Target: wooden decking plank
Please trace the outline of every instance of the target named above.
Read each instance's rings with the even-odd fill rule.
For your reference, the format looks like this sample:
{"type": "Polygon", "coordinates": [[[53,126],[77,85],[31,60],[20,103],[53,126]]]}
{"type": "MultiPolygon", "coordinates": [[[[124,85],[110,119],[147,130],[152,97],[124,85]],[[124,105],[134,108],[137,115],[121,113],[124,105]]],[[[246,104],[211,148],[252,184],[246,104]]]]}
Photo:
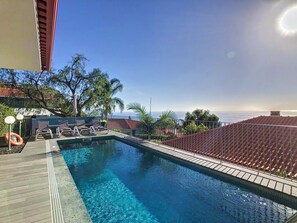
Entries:
{"type": "Polygon", "coordinates": [[[41,142],[29,142],[30,146],[25,148],[21,154],[0,156],[0,222],[11,222],[15,223],[20,222],[51,222],[51,212],[48,177],[47,162],[45,147],[45,141],[41,142]]]}
{"type": "Polygon", "coordinates": [[[6,217],[10,215],[13,215],[21,213],[27,211],[29,211],[40,208],[41,207],[46,206],[50,208],[48,201],[41,201],[43,202],[33,203],[35,204],[30,204],[26,206],[21,206],[14,208],[6,208],[6,210],[3,208],[0,213],[0,218],[6,217]]]}
{"type": "Polygon", "coordinates": [[[15,196],[19,196],[19,195],[24,193],[24,194],[31,191],[34,191],[42,189],[48,189],[48,184],[44,182],[41,183],[32,185],[27,185],[26,187],[20,188],[13,188],[6,190],[0,192],[0,199],[8,195],[9,196],[13,198],[15,196]]]}

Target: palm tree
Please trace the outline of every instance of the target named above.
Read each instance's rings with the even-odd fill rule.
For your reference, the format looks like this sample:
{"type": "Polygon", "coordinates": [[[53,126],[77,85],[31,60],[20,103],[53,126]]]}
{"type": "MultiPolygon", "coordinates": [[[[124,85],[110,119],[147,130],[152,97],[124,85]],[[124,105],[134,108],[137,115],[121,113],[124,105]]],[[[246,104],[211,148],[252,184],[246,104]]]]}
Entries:
{"type": "Polygon", "coordinates": [[[123,90],[123,86],[119,80],[115,78],[113,79],[112,79],[104,85],[102,92],[100,95],[99,100],[99,104],[101,108],[101,111],[105,120],[107,120],[108,114],[111,114],[115,109],[117,105],[122,112],[124,109],[124,104],[123,100],[117,97],[114,97],[114,95],[123,90]]]}
{"type": "Polygon", "coordinates": [[[132,110],[137,114],[139,118],[139,122],[138,127],[148,135],[148,140],[151,140],[151,135],[155,132],[157,128],[161,128],[174,127],[175,123],[172,111],[168,111],[163,113],[159,116],[159,119],[155,120],[146,110],[144,106],[142,106],[138,103],[131,103],[127,105],[127,110],[132,110]]]}

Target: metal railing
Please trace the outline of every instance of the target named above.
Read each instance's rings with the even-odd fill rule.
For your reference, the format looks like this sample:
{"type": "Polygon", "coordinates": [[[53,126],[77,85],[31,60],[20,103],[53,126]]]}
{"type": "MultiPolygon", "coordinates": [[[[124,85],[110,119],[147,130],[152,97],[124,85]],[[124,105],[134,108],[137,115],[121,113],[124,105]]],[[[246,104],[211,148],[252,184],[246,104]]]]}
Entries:
{"type": "Polygon", "coordinates": [[[177,120],[175,121],[176,125],[174,127],[166,128],[157,128],[152,132],[154,133],[149,134],[144,130],[139,128],[133,129],[111,129],[111,130],[140,138],[145,140],[149,139],[157,143],[162,143],[162,141],[166,141],[171,139],[183,137],[183,136],[212,129],[228,125],[231,124],[226,122],[198,121],[195,122],[195,127],[196,129],[187,128],[188,125],[192,123],[192,121],[188,122],[181,122],[181,120],[177,120]],[[202,127],[203,128],[198,128],[198,127],[202,127]]]}

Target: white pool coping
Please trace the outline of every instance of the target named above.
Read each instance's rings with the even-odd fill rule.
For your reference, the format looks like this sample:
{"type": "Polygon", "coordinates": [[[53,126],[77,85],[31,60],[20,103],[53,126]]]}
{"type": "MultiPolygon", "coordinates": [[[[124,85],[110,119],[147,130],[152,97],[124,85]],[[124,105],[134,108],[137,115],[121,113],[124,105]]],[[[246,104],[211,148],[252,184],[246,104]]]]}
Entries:
{"type": "Polygon", "coordinates": [[[48,140],[45,141],[46,149],[47,165],[48,171],[49,191],[50,198],[51,210],[52,222],[59,223],[64,223],[64,219],[60,200],[60,196],[58,191],[58,187],[56,177],[53,161],[50,145],[48,140]]]}

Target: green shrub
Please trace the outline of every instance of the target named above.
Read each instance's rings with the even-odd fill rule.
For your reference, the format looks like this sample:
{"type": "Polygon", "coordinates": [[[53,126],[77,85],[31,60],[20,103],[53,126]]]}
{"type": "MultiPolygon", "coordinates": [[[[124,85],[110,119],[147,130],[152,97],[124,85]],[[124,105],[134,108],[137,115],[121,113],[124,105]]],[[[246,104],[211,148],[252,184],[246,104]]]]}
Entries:
{"type": "Polygon", "coordinates": [[[194,121],[193,120],[190,124],[185,127],[185,130],[186,134],[192,134],[198,132],[198,128],[194,121]]]}
{"type": "MultiPolygon", "coordinates": [[[[176,136],[172,134],[168,135],[162,135],[154,134],[152,135],[151,136],[151,140],[153,140],[162,141],[171,139],[176,138],[176,136]]],[[[137,134],[134,136],[142,139],[148,139],[148,134],[137,134]]]]}
{"type": "Polygon", "coordinates": [[[187,134],[191,134],[204,131],[209,129],[208,128],[208,127],[203,124],[201,124],[197,126],[193,120],[191,123],[184,128],[186,133],[187,134]]]}
{"type": "Polygon", "coordinates": [[[281,177],[287,177],[286,171],[284,170],[280,170],[282,171],[277,172],[277,175],[281,177]]]}
{"type": "MultiPolygon", "coordinates": [[[[8,126],[4,121],[5,117],[10,116],[14,116],[15,118],[16,114],[17,113],[15,113],[13,108],[7,106],[2,104],[0,104],[0,136],[4,136],[2,135],[8,132],[8,126]]],[[[14,123],[12,126],[12,130],[14,127],[14,123]]]]}
{"type": "Polygon", "coordinates": [[[198,133],[199,132],[200,132],[208,130],[208,127],[203,124],[201,124],[197,126],[198,133]]]}
{"type": "Polygon", "coordinates": [[[161,140],[157,140],[153,139],[155,140],[152,140],[150,141],[158,144],[161,144],[163,142],[161,140]]]}

